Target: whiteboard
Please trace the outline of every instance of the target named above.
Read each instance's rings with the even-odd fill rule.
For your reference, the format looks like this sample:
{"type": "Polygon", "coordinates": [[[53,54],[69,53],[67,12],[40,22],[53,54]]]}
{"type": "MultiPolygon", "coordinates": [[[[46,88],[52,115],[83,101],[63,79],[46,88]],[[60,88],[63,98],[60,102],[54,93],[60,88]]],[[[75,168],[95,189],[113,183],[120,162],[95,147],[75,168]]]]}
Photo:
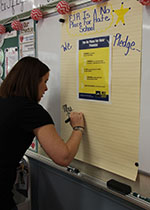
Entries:
{"type": "MultiPolygon", "coordinates": [[[[61,134],[60,127],[62,107],[60,107],[60,94],[61,90],[60,77],[60,66],[61,32],[61,24],[64,24],[59,22],[60,15],[56,14],[44,19],[37,24],[37,47],[38,57],[44,62],[48,65],[51,70],[50,73],[50,78],[48,82],[48,90],[44,98],[42,99],[41,104],[46,108],[53,118],[56,123],[56,128],[60,135],[61,134]]],[[[140,123],[139,154],[139,169],[144,172],[150,173],[150,166],[149,162],[150,158],[150,131],[149,133],[150,127],[150,98],[149,94],[150,86],[150,30],[150,7],[143,7],[143,38],[142,42],[143,48],[142,47],[141,76],[141,106],[140,119],[140,123]]]]}
{"type": "Polygon", "coordinates": [[[141,81],[141,104],[140,123],[140,138],[139,145],[140,143],[139,152],[139,169],[145,172],[150,173],[150,162],[149,164],[150,158],[150,96],[149,92],[150,88],[150,7],[143,7],[143,35],[142,46],[143,44],[142,51],[142,62],[141,81]]]}
{"type": "Polygon", "coordinates": [[[37,50],[38,58],[46,64],[47,64],[50,69],[50,74],[49,79],[47,84],[48,86],[48,90],[45,95],[46,96],[42,98],[41,103],[48,111],[51,115],[55,123],[55,126],[58,133],[60,133],[60,115],[61,117],[60,111],[61,113],[60,106],[60,43],[60,39],[61,31],[60,33],[61,25],[59,21],[59,15],[56,16],[52,16],[48,18],[46,18],[38,22],[37,27],[37,50]]]}

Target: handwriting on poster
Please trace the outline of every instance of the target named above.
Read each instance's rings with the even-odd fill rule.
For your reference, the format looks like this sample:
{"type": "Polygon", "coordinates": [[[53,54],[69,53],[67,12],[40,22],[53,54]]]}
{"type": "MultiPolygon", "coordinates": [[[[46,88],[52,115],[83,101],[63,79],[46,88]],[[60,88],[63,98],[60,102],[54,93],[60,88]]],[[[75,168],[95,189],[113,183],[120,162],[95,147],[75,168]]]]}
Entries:
{"type": "Polygon", "coordinates": [[[64,51],[71,50],[72,46],[70,43],[65,42],[65,44],[63,44],[62,43],[61,48],[63,48],[64,51]]]}
{"type": "Polygon", "coordinates": [[[118,34],[114,35],[114,41],[113,46],[122,47],[127,49],[127,51],[123,54],[126,56],[128,55],[130,50],[134,50],[132,51],[137,50],[139,53],[140,51],[140,50],[135,48],[136,43],[134,42],[136,41],[129,41],[129,36],[127,35],[125,39],[122,38],[122,34],[120,33],[116,33],[118,34]]]}
{"type": "MultiPolygon", "coordinates": [[[[68,32],[73,35],[80,34],[90,33],[97,31],[102,32],[106,31],[105,32],[111,27],[114,26],[113,23],[113,10],[111,6],[109,4],[108,6],[104,5],[106,6],[101,6],[97,8],[94,8],[92,11],[87,9],[80,12],[75,12],[68,16],[68,32]]],[[[140,50],[136,48],[136,44],[135,40],[129,40],[131,39],[129,35],[122,34],[120,33],[115,33],[117,34],[113,35],[113,46],[116,47],[124,48],[125,50],[124,55],[127,56],[130,52],[131,51],[136,51],[140,52],[140,50]]]]}
{"type": "Polygon", "coordinates": [[[109,22],[112,22],[112,13],[110,8],[107,8],[107,6],[103,6],[105,7],[100,7],[99,10],[94,8],[92,16],[91,13],[87,10],[83,10],[81,13],[79,12],[69,15],[69,29],[78,28],[79,28],[79,32],[82,33],[91,31],[95,31],[96,29],[96,24],[99,23],[103,23],[107,24],[104,26],[107,27],[112,23],[109,22]]]}
{"type": "MultiPolygon", "coordinates": [[[[129,53],[131,49],[133,51],[135,50],[139,52],[140,52],[140,50],[135,48],[136,44],[135,41],[130,41],[129,38],[128,34],[124,40],[121,33],[117,33],[117,34],[112,37],[114,37],[113,46],[124,48],[126,49],[126,52],[124,54],[126,57],[129,53]]],[[[61,49],[62,47],[64,52],[72,49],[72,45],[69,43],[64,42],[66,43],[64,44],[62,44],[61,47],[61,49]]],[[[94,43],[95,47],[97,43],[94,43]]],[[[93,41],[96,42],[96,41],[97,40],[93,41]]]]}

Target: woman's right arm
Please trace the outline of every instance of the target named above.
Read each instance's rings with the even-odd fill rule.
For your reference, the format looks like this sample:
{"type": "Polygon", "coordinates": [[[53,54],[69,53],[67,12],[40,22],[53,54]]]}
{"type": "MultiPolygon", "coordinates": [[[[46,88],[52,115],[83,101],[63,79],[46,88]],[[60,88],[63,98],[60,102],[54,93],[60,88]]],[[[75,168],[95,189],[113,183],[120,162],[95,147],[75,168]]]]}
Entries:
{"type": "MultiPolygon", "coordinates": [[[[67,142],[64,142],[58,134],[53,124],[48,124],[35,129],[34,128],[34,133],[42,147],[49,157],[57,164],[63,166],[68,166],[70,163],[74,158],[78,150],[82,136],[82,131],[80,130],[73,130],[71,135],[67,142]]],[[[72,112],[70,116],[70,123],[72,127],[73,128],[79,126],[84,127],[85,125],[84,121],[84,117],[82,113],[72,112]]]]}

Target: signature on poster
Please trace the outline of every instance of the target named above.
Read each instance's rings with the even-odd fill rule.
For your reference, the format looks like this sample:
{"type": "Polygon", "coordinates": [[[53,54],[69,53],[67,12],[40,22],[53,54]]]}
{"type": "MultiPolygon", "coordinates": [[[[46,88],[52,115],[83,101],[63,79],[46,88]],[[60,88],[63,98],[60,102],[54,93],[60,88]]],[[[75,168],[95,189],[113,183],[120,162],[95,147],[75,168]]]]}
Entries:
{"type": "Polygon", "coordinates": [[[63,48],[64,52],[72,49],[72,45],[69,43],[65,42],[65,44],[63,44],[62,43],[61,48],[63,48]]]}

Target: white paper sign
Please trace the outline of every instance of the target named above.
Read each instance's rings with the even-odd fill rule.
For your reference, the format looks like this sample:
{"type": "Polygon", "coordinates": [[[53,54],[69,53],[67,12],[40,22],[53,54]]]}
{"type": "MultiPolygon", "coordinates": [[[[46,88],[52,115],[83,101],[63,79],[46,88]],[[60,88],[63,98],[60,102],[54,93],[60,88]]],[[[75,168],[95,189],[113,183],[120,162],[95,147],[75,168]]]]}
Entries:
{"type": "Polygon", "coordinates": [[[20,32],[20,35],[31,33],[34,33],[34,22],[31,18],[30,20],[23,21],[21,22],[23,26],[23,28],[20,32]]]}
{"type": "Polygon", "coordinates": [[[19,39],[20,43],[21,43],[32,42],[30,41],[34,42],[34,34],[29,34],[27,35],[20,35],[19,39]]]}
{"type": "Polygon", "coordinates": [[[13,47],[11,48],[6,48],[5,51],[5,76],[7,76],[7,75],[11,69],[15,64],[18,60],[18,51],[17,47],[13,47]]]}

